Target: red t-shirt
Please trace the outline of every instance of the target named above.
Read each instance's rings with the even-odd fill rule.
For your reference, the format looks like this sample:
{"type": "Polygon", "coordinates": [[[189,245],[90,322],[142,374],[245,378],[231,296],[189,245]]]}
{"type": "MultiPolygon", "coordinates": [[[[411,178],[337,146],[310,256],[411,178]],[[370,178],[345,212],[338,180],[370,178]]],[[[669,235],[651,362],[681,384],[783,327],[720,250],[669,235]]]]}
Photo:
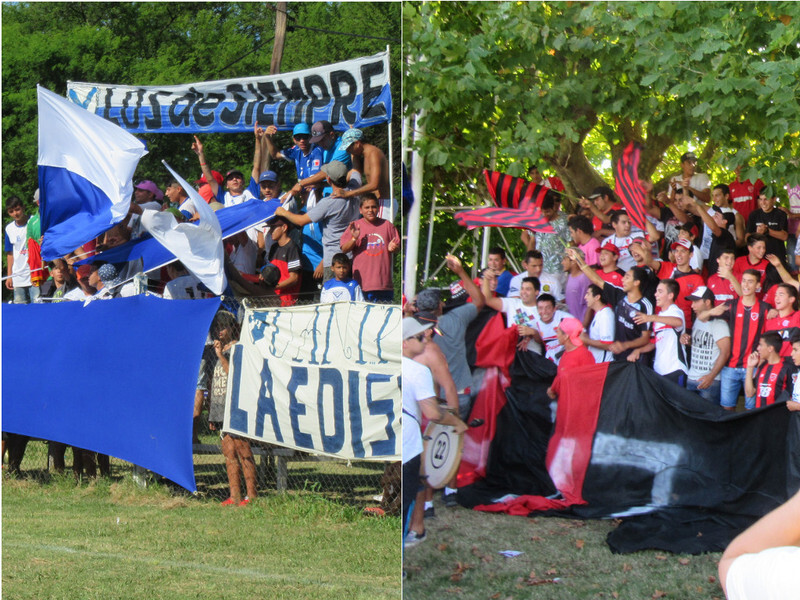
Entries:
{"type": "Polygon", "coordinates": [[[760,262],[754,265],[749,262],[749,256],[747,255],[736,258],[732,271],[737,280],[741,282],[743,273],[749,269],[754,269],[760,272],[761,276],[759,284],[756,291],[756,295],[759,299],[763,299],[764,293],[763,289],[765,281],[767,268],[770,263],[766,258],[762,258],[760,262]]]}
{"type": "Polygon", "coordinates": [[[738,296],[729,280],[721,277],[717,273],[708,278],[707,286],[715,294],[714,306],[727,302],[732,303],[738,296]]]}
{"type": "MultiPolygon", "coordinates": [[[[392,271],[392,256],[386,248],[390,241],[399,237],[398,232],[391,222],[377,217],[374,222],[370,224],[366,219],[362,218],[354,222],[359,229],[359,237],[353,250],[353,277],[359,284],[363,292],[393,290],[392,271]]],[[[349,228],[344,231],[340,239],[340,246],[351,239],[349,228]]]]}
{"type": "Polygon", "coordinates": [[[758,179],[755,184],[751,183],[749,179],[743,182],[735,181],[729,184],[731,206],[742,214],[743,219],[747,222],[749,214],[758,207],[758,201],[759,193],[765,184],[762,180],[758,179]]]}
{"type": "Polygon", "coordinates": [[[789,338],[790,329],[800,327],[800,311],[795,311],[789,315],[784,317],[779,316],[772,319],[768,319],[765,324],[764,331],[776,331],[780,334],[784,341],[779,356],[786,357],[790,356],[792,347],[789,338]]]}
{"type": "Polygon", "coordinates": [[[597,275],[607,283],[609,283],[617,287],[622,287],[622,280],[625,273],[619,268],[610,272],[606,272],[601,268],[597,268],[596,271],[597,275]]]}
{"type": "Polygon", "coordinates": [[[595,364],[595,358],[586,346],[582,345],[577,347],[572,351],[564,352],[560,358],[557,370],[557,375],[551,387],[554,393],[559,394],[561,378],[568,376],[571,370],[583,366],[595,364]]]}

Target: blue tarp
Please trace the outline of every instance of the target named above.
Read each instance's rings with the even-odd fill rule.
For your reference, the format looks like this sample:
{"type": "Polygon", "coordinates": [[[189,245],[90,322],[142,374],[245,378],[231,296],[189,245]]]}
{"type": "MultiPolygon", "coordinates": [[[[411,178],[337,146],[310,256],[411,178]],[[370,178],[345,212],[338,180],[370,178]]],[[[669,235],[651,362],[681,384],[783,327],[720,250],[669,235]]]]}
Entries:
{"type": "MultiPolygon", "coordinates": [[[[91,263],[97,261],[102,261],[112,263],[120,263],[143,259],[143,270],[147,272],[165,265],[177,259],[173,254],[148,234],[78,262],[77,264],[91,263]]],[[[262,201],[258,200],[251,200],[246,202],[219,210],[215,213],[220,223],[223,239],[245,230],[270,218],[280,204],[279,200],[262,201]]]]}
{"type": "Polygon", "coordinates": [[[197,377],[205,339],[221,299],[189,300],[167,300],[146,296],[82,302],[65,302],[53,304],[11,305],[2,306],[2,431],[61,442],[117,457],[161,474],[190,491],[196,491],[192,451],[192,414],[197,377]]]}

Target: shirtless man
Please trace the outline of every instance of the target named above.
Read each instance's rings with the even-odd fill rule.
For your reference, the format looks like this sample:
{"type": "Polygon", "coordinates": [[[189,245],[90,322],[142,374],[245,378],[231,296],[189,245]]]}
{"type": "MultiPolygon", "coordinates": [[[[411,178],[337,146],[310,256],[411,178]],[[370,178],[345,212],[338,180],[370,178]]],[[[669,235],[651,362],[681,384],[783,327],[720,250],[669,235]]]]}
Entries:
{"type": "Polygon", "coordinates": [[[379,217],[392,221],[394,216],[394,210],[389,200],[391,196],[388,161],[384,153],[377,147],[363,141],[363,131],[354,127],[344,132],[341,139],[341,147],[346,150],[352,159],[353,167],[362,173],[365,183],[359,188],[350,191],[340,190],[334,187],[333,195],[346,198],[371,194],[379,201],[379,217]],[[386,214],[388,209],[391,214],[386,214]]]}

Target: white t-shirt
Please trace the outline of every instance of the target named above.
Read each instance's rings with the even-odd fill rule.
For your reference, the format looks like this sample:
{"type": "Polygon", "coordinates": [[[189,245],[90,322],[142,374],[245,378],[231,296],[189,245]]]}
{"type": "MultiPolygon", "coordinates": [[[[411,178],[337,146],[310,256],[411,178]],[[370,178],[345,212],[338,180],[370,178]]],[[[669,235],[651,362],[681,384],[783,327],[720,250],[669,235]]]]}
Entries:
{"type": "Polygon", "coordinates": [[[63,298],[66,301],[83,301],[88,299],[92,297],[91,295],[86,295],[81,287],[76,287],[70,291],[65,294],[63,298]]]}
{"type": "MultiPolygon", "coordinates": [[[[690,177],[690,187],[696,190],[702,191],[710,188],[710,180],[707,174],[701,173],[696,173],[690,177]]],[[[670,179],[670,183],[674,183],[679,191],[683,189],[682,183],[683,179],[683,174],[677,174],[670,179]]]]}
{"type": "MultiPolygon", "coordinates": [[[[588,334],[591,339],[604,342],[613,342],[615,330],[615,318],[613,309],[609,306],[605,306],[603,309],[596,313],[589,328],[588,334]]],[[[592,347],[588,347],[595,359],[595,363],[609,362],[613,360],[613,355],[610,351],[592,347]]]]}
{"type": "Polygon", "coordinates": [[[540,317],[537,319],[536,326],[542,339],[545,349],[545,357],[558,364],[560,359],[564,352],[564,346],[559,343],[556,332],[556,328],[564,318],[573,316],[564,311],[556,309],[552,320],[548,323],[544,323],[540,317]]]}
{"type": "Polygon", "coordinates": [[[738,557],[732,562],[726,577],[727,600],[785,600],[798,597],[800,593],[800,546],[770,548],[754,554],[745,554],[738,557]]]}
{"type": "Polygon", "coordinates": [[[250,274],[254,274],[257,257],[258,249],[257,245],[247,238],[247,243],[240,245],[233,250],[230,255],[230,259],[236,269],[241,273],[250,274]]]}
{"type": "Polygon", "coordinates": [[[640,230],[638,231],[631,231],[630,235],[623,237],[612,235],[604,239],[601,244],[601,247],[608,243],[615,245],[619,250],[619,256],[617,266],[625,271],[627,271],[636,265],[635,259],[631,256],[629,248],[634,239],[640,239],[644,237],[644,233],[640,230]]]}
{"type": "Polygon", "coordinates": [[[31,273],[28,261],[27,228],[27,224],[19,226],[13,221],[5,227],[6,237],[5,250],[12,253],[13,258],[12,275],[13,287],[31,287],[31,273]]]}
{"type": "Polygon", "coordinates": [[[679,351],[683,352],[679,342],[680,335],[685,331],[685,324],[684,313],[676,304],[672,304],[667,309],[660,312],[658,316],[665,317],[679,317],[682,324],[676,329],[659,322],[652,323],[655,348],[655,358],[653,368],[656,373],[665,375],[678,370],[687,371],[687,367],[679,358],[679,351]]]}
{"type": "Polygon", "coordinates": [[[223,198],[223,203],[224,207],[234,206],[242,203],[248,200],[256,199],[253,195],[249,190],[250,189],[245,189],[242,194],[238,195],[233,195],[230,191],[226,191],[223,198]]]}
{"type": "Polygon", "coordinates": [[[540,289],[540,294],[546,293],[552,295],[558,303],[564,300],[564,295],[563,286],[564,280],[559,276],[543,272],[539,278],[541,290],[540,289]]]}
{"type": "MultiPolygon", "coordinates": [[[[722,339],[730,336],[729,326],[726,320],[720,319],[713,319],[704,322],[696,318],[692,332],[691,357],[688,379],[695,381],[711,371],[720,353],[717,343],[722,339]]],[[[721,374],[718,374],[715,380],[720,380],[721,374]]]]}
{"type": "Polygon", "coordinates": [[[421,425],[422,413],[418,403],[423,400],[430,398],[435,398],[435,394],[432,375],[428,367],[403,356],[402,362],[403,438],[402,460],[404,464],[413,458],[422,453],[423,449],[421,425]]]}
{"type": "MultiPolygon", "coordinates": [[[[501,298],[502,304],[502,311],[506,316],[507,327],[514,325],[521,325],[534,328],[539,318],[538,310],[535,305],[531,306],[525,306],[519,298],[501,298]]],[[[542,354],[542,348],[539,343],[531,339],[528,343],[527,350],[542,354]]]]}
{"type": "Polygon", "coordinates": [[[204,297],[204,293],[199,290],[200,281],[193,274],[188,274],[176,278],[167,283],[164,289],[163,297],[166,299],[198,299],[204,297]]]}

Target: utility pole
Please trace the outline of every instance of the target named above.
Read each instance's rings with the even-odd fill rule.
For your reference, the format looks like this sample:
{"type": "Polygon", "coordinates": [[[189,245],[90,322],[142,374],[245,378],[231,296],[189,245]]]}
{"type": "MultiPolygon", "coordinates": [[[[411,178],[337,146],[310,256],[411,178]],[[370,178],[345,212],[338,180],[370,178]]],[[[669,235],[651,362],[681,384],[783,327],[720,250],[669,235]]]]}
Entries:
{"type": "Polygon", "coordinates": [[[278,2],[277,5],[273,50],[270,69],[270,75],[280,73],[280,68],[284,46],[285,36],[287,24],[287,2],[278,2]]]}

